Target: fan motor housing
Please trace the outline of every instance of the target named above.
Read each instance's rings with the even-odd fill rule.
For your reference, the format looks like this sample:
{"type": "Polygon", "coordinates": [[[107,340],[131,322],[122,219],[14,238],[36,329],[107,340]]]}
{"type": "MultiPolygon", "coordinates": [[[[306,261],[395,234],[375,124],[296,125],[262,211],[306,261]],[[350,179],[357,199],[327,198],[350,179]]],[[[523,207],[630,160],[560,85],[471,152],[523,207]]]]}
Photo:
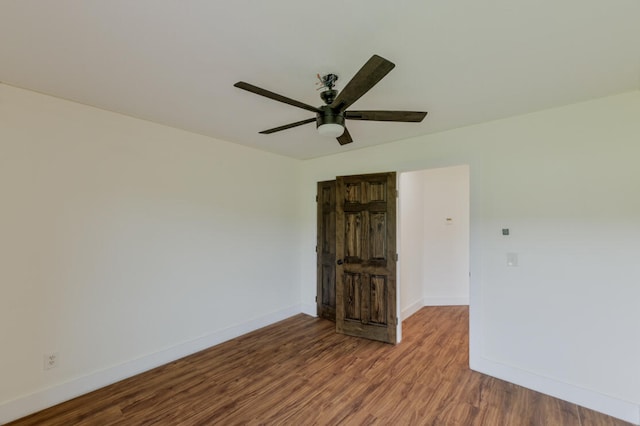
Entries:
{"type": "Polygon", "coordinates": [[[338,124],[344,127],[345,123],[344,113],[337,112],[328,106],[319,107],[323,113],[316,113],[316,127],[325,124],[338,124]]]}

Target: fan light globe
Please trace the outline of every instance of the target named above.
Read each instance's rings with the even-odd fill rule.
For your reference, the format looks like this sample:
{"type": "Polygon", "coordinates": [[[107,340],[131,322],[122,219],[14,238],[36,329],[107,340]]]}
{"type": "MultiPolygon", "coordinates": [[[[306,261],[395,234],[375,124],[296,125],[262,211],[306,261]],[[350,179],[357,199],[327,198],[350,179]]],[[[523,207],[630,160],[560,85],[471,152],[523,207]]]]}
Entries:
{"type": "Polygon", "coordinates": [[[344,133],[344,128],[342,125],[334,123],[325,123],[327,124],[322,124],[317,127],[318,133],[323,136],[329,137],[336,138],[340,136],[344,133]]]}

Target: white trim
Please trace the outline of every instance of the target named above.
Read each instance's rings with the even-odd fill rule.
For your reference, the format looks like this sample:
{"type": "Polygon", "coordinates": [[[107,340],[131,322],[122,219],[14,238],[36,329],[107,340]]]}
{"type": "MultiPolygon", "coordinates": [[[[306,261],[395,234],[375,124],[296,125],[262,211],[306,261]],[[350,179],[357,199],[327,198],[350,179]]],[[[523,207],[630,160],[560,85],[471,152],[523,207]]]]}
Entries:
{"type": "Polygon", "coordinates": [[[446,306],[465,305],[469,305],[469,297],[427,297],[423,299],[424,301],[424,306],[446,306]]]}
{"type": "Polygon", "coordinates": [[[301,312],[305,314],[313,317],[317,317],[317,304],[303,303],[301,306],[301,312]]]}
{"type": "MultiPolygon", "coordinates": [[[[0,425],[9,422],[116,382],[181,358],[300,313],[311,315],[316,305],[304,304],[290,307],[264,316],[152,354],[40,391],[3,403],[0,407],[0,425]]],[[[473,370],[499,378],[606,414],[640,426],[640,405],[535,374],[479,357],[470,364],[473,370]]],[[[404,320],[422,307],[422,301],[417,301],[403,311],[404,320]]],[[[442,301],[460,301],[460,299],[437,299],[442,301]]],[[[450,302],[446,304],[465,304],[450,302]]]]}
{"type": "Polygon", "coordinates": [[[449,297],[439,298],[429,297],[427,298],[418,300],[412,303],[408,306],[402,310],[401,315],[402,322],[414,314],[423,307],[428,306],[448,306],[469,305],[469,297],[449,297]]]}
{"type": "Polygon", "coordinates": [[[401,253],[401,232],[402,226],[401,219],[400,196],[400,179],[401,173],[397,171],[394,171],[395,175],[395,222],[396,226],[395,233],[395,250],[396,254],[395,271],[395,284],[396,290],[395,294],[396,300],[396,306],[395,310],[396,318],[396,344],[399,344],[402,340],[403,336],[402,329],[402,322],[405,318],[401,309],[401,292],[402,288],[401,275],[401,264],[399,260],[401,253]]]}
{"type": "Polygon", "coordinates": [[[274,312],[252,320],[210,334],[115,366],[21,397],[0,404],[0,425],[9,422],[103,387],[124,379],[176,360],[250,332],[303,312],[303,306],[295,305],[288,308],[274,312]]]}
{"type": "Polygon", "coordinates": [[[473,370],[558,398],[620,419],[640,426],[640,405],[626,401],[607,395],[526,371],[480,357],[472,365],[473,370]]]}
{"type": "Polygon", "coordinates": [[[423,307],[425,306],[424,303],[423,298],[419,300],[414,302],[405,308],[401,313],[401,320],[403,321],[405,320],[414,314],[423,307]]]}

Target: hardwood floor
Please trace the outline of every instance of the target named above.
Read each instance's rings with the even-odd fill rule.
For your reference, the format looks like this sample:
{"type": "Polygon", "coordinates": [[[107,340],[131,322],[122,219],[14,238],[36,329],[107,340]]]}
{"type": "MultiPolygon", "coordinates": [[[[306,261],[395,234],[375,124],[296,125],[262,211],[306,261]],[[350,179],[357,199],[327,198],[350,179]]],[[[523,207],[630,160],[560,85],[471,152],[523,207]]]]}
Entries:
{"type": "Polygon", "coordinates": [[[426,307],[405,321],[403,331],[404,341],[396,346],[335,334],[335,323],[302,314],[19,420],[10,425],[135,425],[150,424],[173,425],[251,425],[255,424],[318,425],[526,425],[565,426],[626,425],[626,423],[584,408],[468,370],[468,307],[426,307]]]}

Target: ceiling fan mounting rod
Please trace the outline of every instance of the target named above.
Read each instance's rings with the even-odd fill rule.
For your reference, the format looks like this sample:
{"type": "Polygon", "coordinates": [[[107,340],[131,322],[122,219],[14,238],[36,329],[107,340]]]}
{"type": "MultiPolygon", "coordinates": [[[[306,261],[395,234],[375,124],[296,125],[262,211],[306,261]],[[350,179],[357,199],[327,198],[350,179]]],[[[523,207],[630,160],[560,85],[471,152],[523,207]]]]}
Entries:
{"type": "Polygon", "coordinates": [[[332,104],[338,93],[337,91],[332,89],[328,89],[320,93],[320,95],[325,104],[328,105],[332,104]]]}

